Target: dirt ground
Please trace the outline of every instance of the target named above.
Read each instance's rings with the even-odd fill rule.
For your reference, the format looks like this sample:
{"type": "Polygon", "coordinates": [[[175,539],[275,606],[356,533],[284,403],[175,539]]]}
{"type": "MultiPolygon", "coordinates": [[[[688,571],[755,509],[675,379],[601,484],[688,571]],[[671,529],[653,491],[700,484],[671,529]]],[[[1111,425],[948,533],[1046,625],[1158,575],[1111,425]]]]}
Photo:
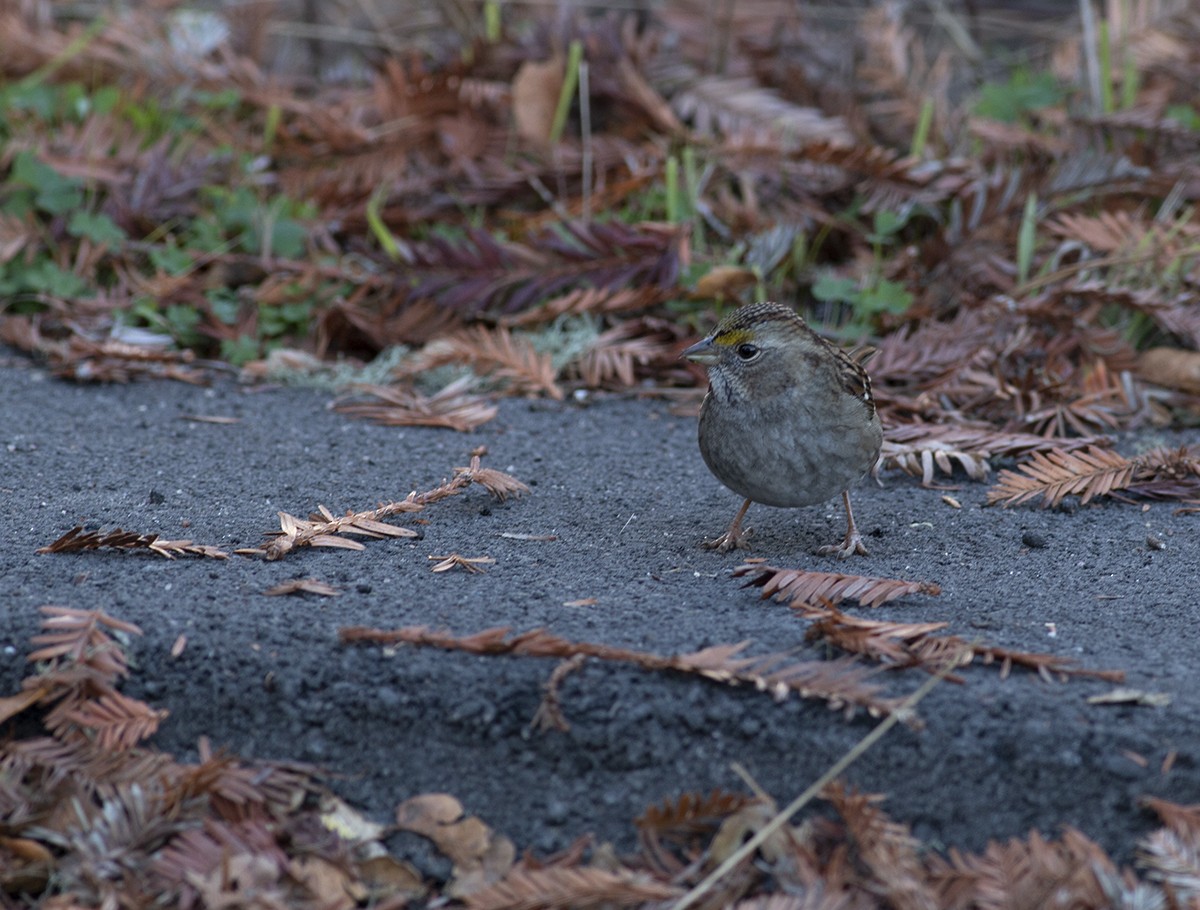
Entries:
{"type": "MultiPolygon", "coordinates": [[[[707,473],[696,446],[694,421],[656,400],[591,396],[584,402],[504,401],[497,419],[473,433],[376,427],[327,410],[328,393],[295,389],[254,390],[223,381],[209,389],[164,382],[88,388],[62,383],[13,355],[0,358],[0,597],[4,606],[2,694],[18,685],[42,604],[101,609],[144,628],[131,650],[137,668],[125,690],[171,712],[152,745],[191,757],[200,736],[243,756],[315,762],[333,772],[332,787],[371,817],[387,821],[398,802],[419,792],[448,791],[521,848],[554,851],[587,831],[624,849],[634,846],[633,819],[651,803],[689,791],[743,787],[730,765],[739,761],[782,805],[867,733],[874,722],[863,714],[848,722],[818,701],[775,702],[763,692],[592,661],[567,679],[561,694],[570,732],[536,733],[530,725],[552,664],[532,659],[337,644],[339,627],[427,625],[463,634],[501,625],[668,654],[750,638],[754,653],[807,647],[801,620],[730,576],[741,556],[714,554],[697,545],[726,525],[738,502],[707,473]],[[280,561],[168,559],[138,553],[34,554],[75,524],[150,532],[230,549],[258,544],[282,511],[362,509],[433,486],[483,444],[487,463],[530,484],[532,496],[496,505],[480,487],[427,509],[420,540],[369,541],[364,552],[313,549],[280,561]],[[486,572],[433,574],[428,556],[452,553],[496,559],[486,572]],[[339,597],[264,595],[280,581],[310,575],[335,586],[339,597]],[[194,416],[238,417],[235,424],[195,423],[194,416]],[[182,633],[188,642],[178,659],[169,650],[182,633]]],[[[1005,679],[992,667],[970,667],[961,686],[945,682],[920,705],[924,731],[897,727],[847,774],[856,787],[888,795],[885,808],[931,848],[982,848],[987,841],[1075,825],[1125,863],[1155,820],[1137,806],[1143,794],[1200,803],[1200,687],[1196,687],[1198,517],[1174,514],[1175,505],[1092,505],[1068,511],[984,508],[986,487],[960,478],[958,510],[908,476],[889,474],[855,492],[856,511],[872,554],[852,564],[858,573],[937,582],[941,597],[910,597],[870,613],[874,618],[949,622],[949,632],[1003,646],[1070,656],[1090,668],[1127,670],[1127,686],[1170,697],[1167,707],[1096,706],[1086,700],[1114,686],[1089,678],[1050,683],[1018,670],[1005,679]]],[[[840,504],[798,510],[751,509],[756,554],[779,566],[839,569],[811,552],[842,533],[840,504]]],[[[911,693],[925,677],[912,670],[881,675],[889,694],[911,693]]],[[[1125,439],[1124,450],[1197,439],[1194,434],[1125,439]]]]}

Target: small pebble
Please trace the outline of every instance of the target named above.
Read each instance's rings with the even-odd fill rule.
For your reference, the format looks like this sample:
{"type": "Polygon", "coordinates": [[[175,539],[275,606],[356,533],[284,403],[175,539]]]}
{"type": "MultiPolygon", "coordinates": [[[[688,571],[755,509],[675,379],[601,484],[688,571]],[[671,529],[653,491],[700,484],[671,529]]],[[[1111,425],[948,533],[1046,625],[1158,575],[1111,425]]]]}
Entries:
{"type": "Polygon", "coordinates": [[[1041,534],[1034,531],[1025,531],[1021,538],[1023,545],[1031,549],[1038,549],[1047,547],[1047,539],[1041,534]]]}

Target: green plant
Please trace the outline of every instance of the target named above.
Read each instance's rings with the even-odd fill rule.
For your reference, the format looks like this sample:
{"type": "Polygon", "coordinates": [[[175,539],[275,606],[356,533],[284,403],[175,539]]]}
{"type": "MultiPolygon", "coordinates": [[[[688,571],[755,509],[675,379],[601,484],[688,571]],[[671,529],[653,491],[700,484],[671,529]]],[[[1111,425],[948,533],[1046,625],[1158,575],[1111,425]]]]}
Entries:
{"type": "Polygon", "coordinates": [[[895,243],[913,213],[911,209],[899,214],[884,210],[874,213],[872,230],[865,235],[873,247],[873,260],[869,273],[863,281],[837,275],[830,271],[821,272],[810,290],[814,297],[823,302],[841,303],[850,307],[851,313],[848,328],[866,328],[875,316],[881,313],[902,314],[912,305],[913,296],[903,284],[883,277],[882,271],[887,248],[895,243]]]}
{"type": "Polygon", "coordinates": [[[1006,82],[986,82],[980,89],[979,96],[975,104],[975,112],[980,116],[1009,123],[1025,122],[1031,113],[1060,104],[1066,99],[1069,90],[1060,85],[1052,74],[1047,72],[1035,73],[1024,67],[1017,67],[1006,82]]]}
{"type": "Polygon", "coordinates": [[[297,258],[304,253],[307,233],[303,220],[313,216],[313,206],[278,195],[265,203],[253,187],[246,186],[208,186],[201,192],[209,208],[190,228],[189,244],[207,252],[217,252],[232,248],[255,255],[297,258]]]}
{"type": "Polygon", "coordinates": [[[1182,128],[1195,131],[1200,131],[1200,113],[1195,106],[1186,104],[1175,104],[1167,107],[1166,112],[1167,117],[1177,122],[1182,128]]]}

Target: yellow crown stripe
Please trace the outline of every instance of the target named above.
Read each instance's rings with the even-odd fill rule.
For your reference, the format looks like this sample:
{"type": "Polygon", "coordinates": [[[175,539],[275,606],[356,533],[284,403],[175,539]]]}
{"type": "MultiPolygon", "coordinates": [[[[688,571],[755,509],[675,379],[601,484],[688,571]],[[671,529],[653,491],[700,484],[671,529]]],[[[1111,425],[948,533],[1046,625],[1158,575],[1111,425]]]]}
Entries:
{"type": "Polygon", "coordinates": [[[749,340],[752,336],[750,330],[738,328],[726,330],[718,334],[714,340],[723,345],[733,346],[749,340]]]}

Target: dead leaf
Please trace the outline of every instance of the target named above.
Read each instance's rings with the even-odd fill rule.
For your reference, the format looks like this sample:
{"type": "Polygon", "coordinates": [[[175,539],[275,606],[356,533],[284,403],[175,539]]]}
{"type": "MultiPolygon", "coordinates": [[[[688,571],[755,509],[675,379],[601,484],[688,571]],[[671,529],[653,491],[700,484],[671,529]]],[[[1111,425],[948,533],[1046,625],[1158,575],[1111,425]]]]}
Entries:
{"type": "Polygon", "coordinates": [[[39,894],[44,890],[55,867],[54,856],[41,842],[27,838],[0,836],[0,888],[10,894],[20,893],[39,894]]]}
{"type": "Polygon", "coordinates": [[[315,900],[316,905],[326,910],[352,910],[368,896],[362,884],[356,881],[343,869],[321,856],[312,854],[298,856],[289,863],[288,873],[302,885],[315,900]]]}
{"type": "Polygon", "coordinates": [[[544,61],[527,60],[520,65],[513,79],[511,88],[514,125],[518,136],[535,145],[544,146],[549,143],[551,131],[564,79],[564,62],[560,54],[544,61]]]}
{"type": "Polygon", "coordinates": [[[496,560],[488,556],[469,558],[456,553],[445,556],[430,555],[426,559],[439,562],[431,568],[434,573],[443,573],[455,568],[461,568],[469,573],[478,574],[484,571],[483,566],[495,564],[496,560]]]}
{"type": "Polygon", "coordinates": [[[1157,347],[1146,350],[1139,355],[1137,366],[1138,375],[1147,381],[1164,387],[1177,389],[1194,394],[1200,394],[1200,351],[1163,347],[1157,347]]]}
{"type": "Polygon", "coordinates": [[[1088,704],[1099,705],[1132,705],[1152,707],[1167,707],[1172,701],[1170,694],[1150,692],[1133,688],[1121,687],[1099,695],[1093,696],[1087,699],[1088,704]]]}
{"type": "Polygon", "coordinates": [[[340,592],[332,586],[315,578],[310,577],[287,580],[269,588],[263,593],[269,596],[275,596],[300,593],[307,593],[325,596],[337,596],[340,592]]]}
{"type": "Polygon", "coordinates": [[[386,831],[385,826],[371,821],[340,798],[330,794],[323,797],[320,816],[322,825],[335,833],[343,840],[355,844],[370,841],[379,841],[386,831]]]}
{"type": "Polygon", "coordinates": [[[357,868],[365,886],[374,894],[382,898],[401,895],[412,901],[420,901],[428,895],[429,888],[424,882],[420,874],[413,865],[386,854],[380,854],[369,858],[358,863],[357,868]]]}
{"type": "Polygon", "coordinates": [[[732,265],[718,265],[711,269],[697,281],[691,295],[693,298],[723,300],[734,299],[744,290],[755,285],[759,278],[752,270],[732,265]]]}
{"type": "Polygon", "coordinates": [[[397,826],[429,838],[453,864],[453,875],[445,890],[447,895],[461,898],[502,878],[516,859],[515,847],[508,838],[496,834],[481,820],[473,816],[463,817],[462,803],[448,794],[432,793],[413,797],[398,806],[396,816],[397,826]]]}

